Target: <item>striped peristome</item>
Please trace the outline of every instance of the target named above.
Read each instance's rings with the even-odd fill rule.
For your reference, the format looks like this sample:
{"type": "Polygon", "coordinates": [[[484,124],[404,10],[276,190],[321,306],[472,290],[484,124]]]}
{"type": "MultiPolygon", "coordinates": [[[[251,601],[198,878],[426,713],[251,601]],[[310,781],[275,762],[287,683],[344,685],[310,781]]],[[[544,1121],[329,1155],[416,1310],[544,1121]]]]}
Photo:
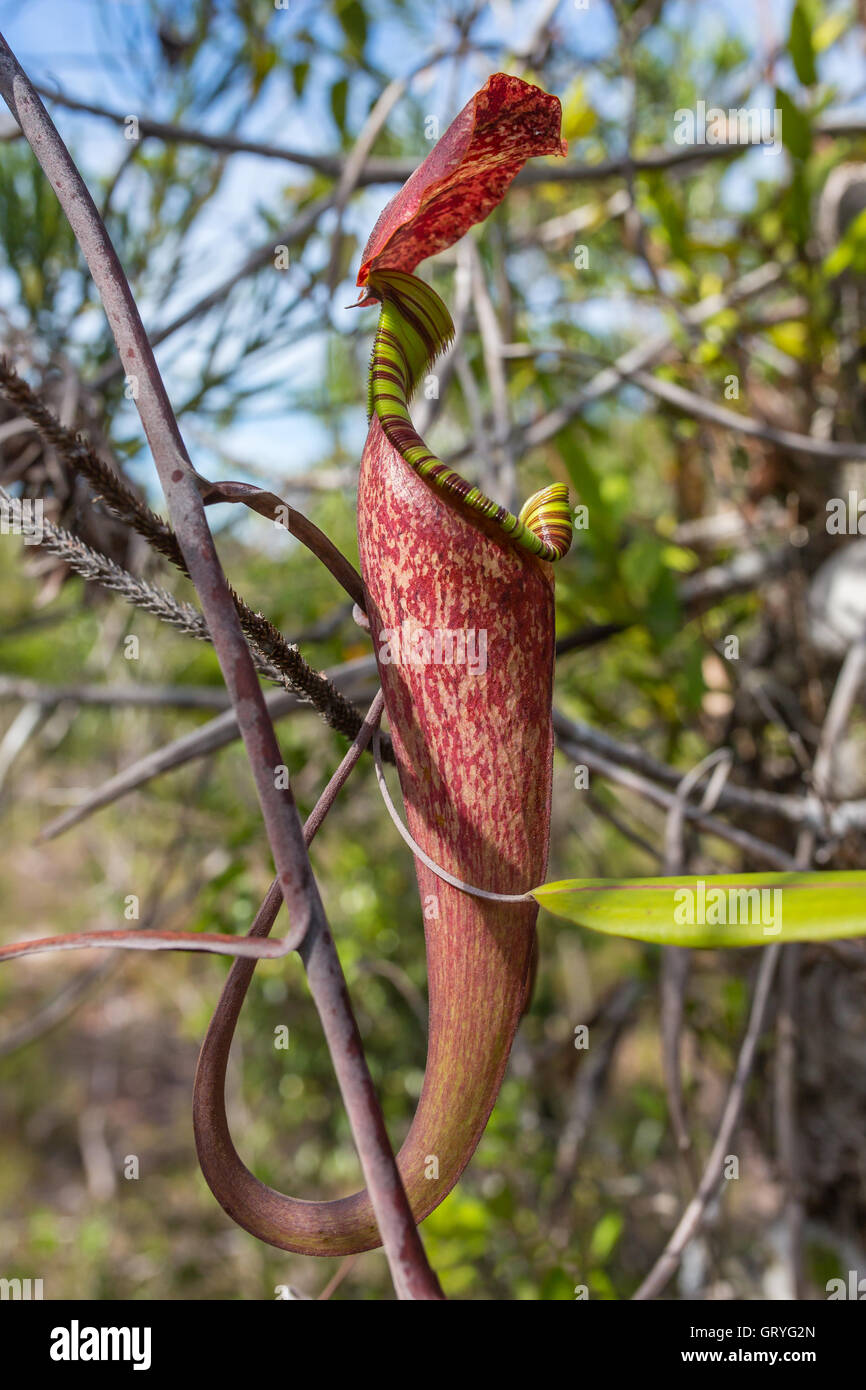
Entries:
{"type": "Polygon", "coordinates": [[[369,297],[380,301],[381,309],[372,355],[368,391],[368,417],[375,413],[389,442],[418,475],[448,497],[461,502],[498,525],[508,539],[542,559],[555,562],[566,554],[572,541],[572,521],[566,485],[553,484],[531,496],[516,517],[496,503],[430,452],[412,424],[408,404],[421,378],[454,336],[454,326],[446,307],[431,287],[411,274],[395,270],[371,271],[366,288],[369,297]]]}

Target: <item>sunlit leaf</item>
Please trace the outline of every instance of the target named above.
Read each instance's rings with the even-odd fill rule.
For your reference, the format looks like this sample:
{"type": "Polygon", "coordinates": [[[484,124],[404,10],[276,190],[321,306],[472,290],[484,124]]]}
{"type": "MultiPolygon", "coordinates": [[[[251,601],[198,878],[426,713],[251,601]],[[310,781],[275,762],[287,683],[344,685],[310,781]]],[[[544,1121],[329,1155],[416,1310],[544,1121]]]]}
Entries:
{"type": "Polygon", "coordinates": [[[578,140],[586,136],[595,128],[597,121],[596,113],[587,100],[584,80],[579,76],[573,80],[562,99],[562,136],[570,142],[578,140]]]}
{"type": "Polygon", "coordinates": [[[866,268],[866,209],[863,209],[850,223],[839,242],[824,260],[822,269],[828,278],[833,278],[851,267],[861,274],[866,268]]]}
{"type": "Polygon", "coordinates": [[[610,1257],[622,1232],[624,1221],[621,1213],[611,1211],[602,1216],[593,1230],[590,1242],[590,1253],[593,1258],[604,1262],[610,1257]]]}
{"type": "Polygon", "coordinates": [[[850,22],[850,17],[844,9],[830,15],[814,28],[812,35],[812,45],[814,53],[821,53],[832,47],[846,30],[850,22]]]}
{"type": "Polygon", "coordinates": [[[866,935],[866,871],[814,873],[765,873],[659,878],[640,880],[576,879],[547,883],[531,893],[550,913],[600,933],[658,944],[702,948],[765,946],[774,942],[819,941],[866,935]]]}
{"type": "Polygon", "coordinates": [[[774,325],[768,334],[775,346],[792,358],[799,360],[803,359],[806,353],[808,345],[808,331],[806,326],[802,321],[793,320],[774,325]]]}

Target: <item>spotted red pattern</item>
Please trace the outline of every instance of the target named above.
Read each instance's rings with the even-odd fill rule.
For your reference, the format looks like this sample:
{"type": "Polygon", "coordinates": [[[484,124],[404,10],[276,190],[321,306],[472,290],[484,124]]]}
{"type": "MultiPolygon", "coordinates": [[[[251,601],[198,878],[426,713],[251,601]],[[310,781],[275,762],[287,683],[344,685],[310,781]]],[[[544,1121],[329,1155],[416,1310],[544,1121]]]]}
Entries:
{"type": "Polygon", "coordinates": [[[372,269],[398,269],[411,273],[420,261],[457,242],[472,225],[484,219],[502,199],[510,183],[530,156],[567,153],[567,143],[560,138],[561,110],[559,99],[516,77],[497,72],[466,105],[417,170],[383,210],[364,251],[357,283],[364,287],[372,269]]]}
{"type": "MultiPolygon", "coordinates": [[[[494,528],[450,503],[420,478],[386,440],[377,418],[373,419],[362,459],[358,500],[360,556],[377,659],[383,656],[382,632],[410,623],[412,628],[485,631],[486,670],[473,674],[466,664],[378,662],[409,828],[432,859],[464,881],[501,893],[523,892],[546,877],[552,773],[552,693],[554,638],[553,574],[550,566],[499,539],[494,528]]],[[[497,1094],[525,998],[537,908],[532,904],[485,902],[447,885],[416,859],[416,870],[425,916],[430,1020],[427,1065],[419,1106],[399,1157],[401,1175],[418,1220],[432,1210],[454,1185],[476,1147],[497,1094]],[[436,1179],[424,1167],[431,1153],[440,1160],[436,1179]]],[[[356,1242],[341,1250],[366,1248],[372,1218],[367,1197],[344,1204],[356,1242]]]]}
{"type": "MultiPolygon", "coordinates": [[[[503,540],[494,523],[445,498],[417,475],[387,438],[374,414],[362,459],[358,499],[359,552],[370,621],[408,822],[415,839],[435,861],[464,881],[507,895],[525,891],[546,877],[552,775],[553,581],[551,567],[503,540]],[[419,664],[389,658],[384,632],[402,632],[404,623],[415,631],[485,634],[483,670],[464,662],[419,664]]],[[[419,1106],[399,1155],[400,1172],[416,1218],[422,1220],[452,1188],[474,1152],[496,1098],[527,994],[537,910],[534,904],[484,901],[453,888],[416,860],[426,936],[430,1020],[427,1063],[419,1106]]],[[[373,269],[413,270],[420,260],[450,245],[492,210],[529,156],[564,152],[559,100],[516,78],[497,73],[471,101],[379,219],[363,257],[358,283],[364,285],[373,269]]],[[[311,1210],[316,1239],[305,1247],[318,1254],[345,1254],[378,1244],[375,1218],[366,1192],[311,1210]]]]}

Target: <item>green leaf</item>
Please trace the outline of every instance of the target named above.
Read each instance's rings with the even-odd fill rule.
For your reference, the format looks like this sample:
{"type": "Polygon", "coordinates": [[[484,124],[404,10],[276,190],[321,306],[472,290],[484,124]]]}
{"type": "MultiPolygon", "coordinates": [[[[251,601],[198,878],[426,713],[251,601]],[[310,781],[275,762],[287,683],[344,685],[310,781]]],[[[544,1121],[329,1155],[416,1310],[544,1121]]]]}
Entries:
{"type": "Polygon", "coordinates": [[[798,2],[793,9],[788,47],[799,81],[805,86],[811,86],[817,81],[817,77],[811,27],[802,5],[798,2]]]}
{"type": "Polygon", "coordinates": [[[310,63],[306,61],[301,61],[292,65],[291,72],[293,89],[296,97],[300,99],[303,95],[307,81],[310,69],[310,63]]]}
{"type": "Polygon", "coordinates": [[[590,1241],[590,1254],[593,1259],[603,1262],[609,1258],[613,1251],[622,1232],[624,1221],[621,1213],[612,1211],[603,1215],[597,1223],[592,1233],[590,1241]]]}
{"type": "Polygon", "coordinates": [[[571,143],[583,138],[595,128],[597,121],[596,113],[588,102],[584,78],[580,76],[574,78],[562,98],[562,136],[571,143]]]}
{"type": "Polygon", "coordinates": [[[775,96],[776,105],[781,113],[782,139],[783,144],[796,159],[807,159],[811,149],[811,126],[807,115],[798,108],[787,93],[777,87],[775,96]]]}
{"type": "Polygon", "coordinates": [[[254,94],[258,93],[267,77],[274,68],[278,56],[276,48],[271,45],[257,43],[252,46],[250,59],[252,72],[252,90],[254,94]]]}
{"type": "Polygon", "coordinates": [[[854,254],[851,246],[842,241],[833,250],[825,259],[822,267],[824,275],[829,279],[835,278],[850,266],[854,254]]]}
{"type": "Polygon", "coordinates": [[[616,531],[611,514],[611,510],[603,497],[597,473],[590,462],[587,452],[578,441],[573,430],[564,430],[556,439],[574,488],[577,499],[589,508],[589,530],[580,533],[580,538],[586,537],[590,545],[601,548],[610,564],[615,556],[616,531]]]}
{"type": "Polygon", "coordinates": [[[578,879],[547,883],[531,891],[534,898],[551,913],[600,933],[658,944],[702,948],[765,946],[775,942],[818,941],[866,935],[866,872],[790,873],[740,874],[659,878],[640,880],[578,879]]]}
{"type": "Polygon", "coordinates": [[[651,535],[638,535],[621,556],[620,569],[630,595],[635,602],[642,605],[646,600],[664,567],[663,556],[664,544],[651,535]]]}
{"type": "Polygon", "coordinates": [[[351,48],[358,54],[362,53],[367,37],[367,22],[363,6],[356,0],[337,0],[336,15],[351,48]]]}
{"type": "Polygon", "coordinates": [[[801,320],[791,320],[773,325],[768,335],[776,347],[793,359],[801,361],[805,359],[810,345],[809,330],[807,325],[801,320]]]}
{"type": "Polygon", "coordinates": [[[827,278],[832,278],[851,267],[861,275],[866,267],[866,209],[863,209],[850,223],[841,239],[825,259],[822,269],[827,278]]]}
{"type": "Polygon", "coordinates": [[[685,263],[689,262],[689,247],[688,243],[685,208],[682,191],[664,176],[660,175],[647,180],[648,191],[657,211],[671,250],[674,256],[685,263]]]}
{"type": "Polygon", "coordinates": [[[847,29],[850,22],[849,17],[843,9],[833,14],[828,16],[813,29],[812,36],[812,46],[815,53],[823,52],[834,45],[847,29]]]}
{"type": "Polygon", "coordinates": [[[330,93],[330,101],[333,117],[341,135],[346,136],[346,112],[348,92],[348,79],[340,78],[333,83],[330,93]]]}
{"type": "Polygon", "coordinates": [[[668,568],[679,573],[690,573],[697,568],[699,561],[694,551],[668,542],[663,548],[662,557],[665,564],[668,568]]]}
{"type": "Polygon", "coordinates": [[[812,222],[810,189],[805,174],[803,162],[795,161],[784,213],[786,224],[800,247],[805,247],[813,231],[812,222]]]}

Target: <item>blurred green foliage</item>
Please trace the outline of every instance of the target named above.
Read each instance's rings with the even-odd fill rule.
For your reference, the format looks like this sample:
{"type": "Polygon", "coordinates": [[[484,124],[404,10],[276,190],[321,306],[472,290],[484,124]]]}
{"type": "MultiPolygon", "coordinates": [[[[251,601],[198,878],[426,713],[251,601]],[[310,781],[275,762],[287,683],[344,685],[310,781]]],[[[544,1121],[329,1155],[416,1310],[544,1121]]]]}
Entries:
{"type": "MultiPolygon", "coordinates": [[[[663,375],[722,404],[727,380],[811,402],[833,367],[835,275],[863,267],[861,217],[823,258],[812,244],[811,210],[830,167],[863,148],[857,137],[827,141],[814,135],[817,115],[834,97],[833,79],[821,77],[853,32],[844,6],[798,3],[782,48],[778,91],[786,151],[635,174],[632,208],[611,214],[607,200],[625,185],[622,176],[517,187],[475,239],[507,340],[535,350],[506,364],[512,417],[523,424],[567,401],[625,348],[670,328],[675,352],[663,375]],[[790,319],[724,306],[694,330],[685,311],[771,259],[783,267],[790,319]],[[554,233],[552,220],[583,211],[580,232],[554,233]],[[589,247],[588,265],[575,269],[575,242],[589,247]]],[[[315,1295],[336,1265],[273,1251],[231,1225],[198,1175],[188,1106],[196,1052],[228,966],[216,958],[161,956],[113,960],[58,1026],[0,1059],[0,1270],[6,1277],[44,1277],[47,1298],[274,1298],[289,1283],[315,1295]],[[138,1180],[122,1176],[127,1155],[138,1155],[138,1180]]],[[[628,1298],[660,1249],[689,1190],[670,1130],[660,1061],[657,953],[575,933],[543,914],[536,1000],[522,1026],[502,1093],[473,1163],[423,1231],[432,1263],[451,1298],[628,1298]],[[574,1173],[555,1171],[563,1132],[572,1116],[584,1055],[574,1045],[574,1028],[599,1021],[618,987],[633,981],[636,1002],[610,1068],[574,1173]]],[[[591,624],[623,624],[615,639],[564,654],[557,668],[557,704],[687,770],[730,728],[707,712],[708,674],[725,633],[754,633],[762,621],[761,599],[735,593],[698,615],[681,598],[681,581],[732,549],[700,549],[679,534],[683,522],[773,495],[782,506],[795,486],[781,471],[759,495],[764,454],[626,386],[578,413],[546,445],[519,456],[519,495],[556,478],[570,483],[590,515],[570,557],[557,568],[557,619],[561,635],[591,624]]],[[[34,843],[39,827],[82,794],[146,752],[207,721],[207,714],[156,709],[59,706],[22,748],[1,800],[3,932],[6,939],[123,924],[124,898],[159,913],[160,926],[221,932],[247,930],[271,875],[254,789],[238,745],[156,780],[50,844],[34,843]]],[[[392,187],[364,191],[346,210],[340,284],[327,286],[333,223],[325,219],[292,246],[292,269],[283,280],[265,263],[160,350],[173,400],[198,464],[285,490],[296,442],[314,454],[315,469],[331,474],[357,466],[371,317],[340,319],[357,250],[392,187]],[[243,438],[267,440],[285,468],[255,458],[243,438]]],[[[443,46],[473,54],[473,25],[461,4],[441,15],[389,0],[343,0],[288,16],[254,0],[147,6],[137,46],[141,110],[213,131],[265,128],[275,106],[302,113],[309,147],[351,150],[387,79],[443,46]],[[157,25],[170,20],[182,45],[156,43],[157,25]]],[[[422,915],[408,855],[380,802],[365,758],[313,846],[314,862],[368,1054],[395,1144],[405,1133],[424,1077],[424,990],[422,915]]],[[[620,39],[610,24],[593,46],[563,5],[550,40],[523,70],[563,99],[570,158],[583,165],[624,154],[625,109],[634,100],[632,154],[670,145],[677,108],[745,103],[759,87],[755,53],[738,29],[692,22],[689,6],[632,5],[620,39]]],[[[95,167],[85,167],[149,323],[163,324],[278,232],[334,182],[323,173],[279,167],[279,178],[247,201],[244,245],[219,243],[220,221],[239,194],[228,185],[233,160],[190,144],[99,145],[95,167]]],[[[228,1094],[239,1152],[259,1177],[285,1191],[312,1198],[353,1191],[357,1164],[325,1044],[296,959],[260,966],[240,1024],[228,1094]],[[289,1049],[275,1046],[276,1029],[289,1028],[289,1049]]],[[[47,683],[142,681],[162,685],[220,685],[214,654],[71,579],[42,606],[31,557],[12,539],[0,544],[0,670],[47,683]],[[125,634],[141,643],[137,662],[122,655],[125,634]]],[[[62,359],[87,380],[112,361],[113,350],[70,234],[23,144],[5,144],[0,155],[4,314],[34,347],[29,360],[50,376],[62,359]]],[[[323,670],[370,649],[347,613],[319,631],[343,599],[309,554],[258,519],[219,515],[220,550],[233,583],[323,670]]],[[[574,788],[574,767],[556,759],[550,877],[660,873],[663,815],[594,777],[590,799],[574,788]]],[[[686,1095],[697,1154],[706,1154],[749,1007],[754,956],[694,960],[687,1012],[686,1095]]],[[[513,66],[508,34],[482,32],[472,62],[459,55],[408,91],[372,146],[375,158],[425,154],[424,116],[439,111],[443,126],[481,78],[479,53],[513,66]]],[[[714,1296],[761,1297],[760,1261],[753,1258],[770,1200],[773,1161],[756,1158],[726,1217],[714,1296]]],[[[100,965],[93,956],[46,958],[0,971],[4,1038],[100,965]]],[[[343,743],[307,712],[280,723],[278,733],[303,815],[345,751],[343,743]]],[[[104,387],[107,434],[117,458],[150,487],[150,461],[120,378],[104,387]]],[[[353,483],[309,491],[303,509],[354,559],[353,483]]],[[[473,433],[466,372],[455,375],[430,435],[445,456],[473,433]]],[[[334,1297],[389,1298],[388,1270],[379,1251],[360,1257],[334,1297]]],[[[462,347],[485,410],[489,403],[482,342],[471,321],[462,347]]],[[[813,1279],[839,1274],[841,1257],[827,1235],[808,1248],[813,1279]]],[[[736,850],[702,841],[694,862],[719,868],[739,862],[736,850]]],[[[456,294],[453,256],[434,266],[437,289],[450,303],[456,294]]],[[[780,786],[800,778],[789,746],[775,750],[780,786]]]]}

